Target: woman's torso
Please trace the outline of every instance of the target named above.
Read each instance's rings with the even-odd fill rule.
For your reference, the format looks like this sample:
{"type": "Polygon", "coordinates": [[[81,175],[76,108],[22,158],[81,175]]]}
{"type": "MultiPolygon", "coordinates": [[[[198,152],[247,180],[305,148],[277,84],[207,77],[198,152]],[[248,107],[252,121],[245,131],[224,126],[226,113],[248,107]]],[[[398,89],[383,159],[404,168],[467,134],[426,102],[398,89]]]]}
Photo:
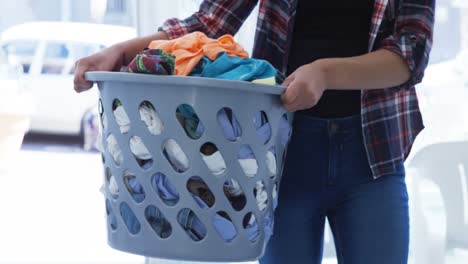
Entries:
{"type": "MultiPolygon", "coordinates": [[[[289,56],[288,75],[301,66],[323,58],[351,57],[367,53],[369,37],[369,31],[373,9],[373,0],[365,0],[351,1],[347,0],[321,1],[299,0],[297,6],[293,37],[289,56]]],[[[331,118],[348,116],[359,114],[361,109],[360,94],[360,90],[339,91],[337,90],[327,90],[315,107],[302,111],[302,113],[312,116],[326,118],[331,118]]]]}

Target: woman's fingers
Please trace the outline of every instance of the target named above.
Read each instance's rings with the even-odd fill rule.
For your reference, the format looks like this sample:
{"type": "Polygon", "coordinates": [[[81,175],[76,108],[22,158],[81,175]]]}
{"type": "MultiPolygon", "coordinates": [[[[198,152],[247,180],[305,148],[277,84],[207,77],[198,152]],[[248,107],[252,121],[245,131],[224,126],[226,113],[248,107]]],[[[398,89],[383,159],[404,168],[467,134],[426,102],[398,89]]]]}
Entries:
{"type": "Polygon", "coordinates": [[[89,71],[92,69],[91,68],[87,62],[83,60],[79,60],[76,64],[75,70],[74,83],[74,89],[76,92],[80,92],[85,91],[89,89],[93,86],[93,83],[85,79],[85,72],[89,71]]]}
{"type": "Polygon", "coordinates": [[[297,90],[295,86],[295,83],[292,81],[293,82],[289,83],[287,88],[285,92],[282,96],[283,104],[285,109],[291,112],[295,110],[297,106],[297,90]]]}

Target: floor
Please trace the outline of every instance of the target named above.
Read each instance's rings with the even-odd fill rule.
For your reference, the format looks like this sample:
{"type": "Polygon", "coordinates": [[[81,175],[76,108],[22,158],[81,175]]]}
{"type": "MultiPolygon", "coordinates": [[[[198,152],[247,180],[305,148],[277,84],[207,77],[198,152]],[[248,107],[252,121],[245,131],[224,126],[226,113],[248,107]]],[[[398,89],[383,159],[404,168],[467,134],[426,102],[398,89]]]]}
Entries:
{"type": "Polygon", "coordinates": [[[99,155],[81,151],[76,141],[72,138],[54,138],[33,136],[27,138],[19,155],[9,167],[8,171],[0,172],[1,187],[0,196],[0,205],[2,218],[0,228],[0,263],[130,263],[143,263],[145,258],[116,251],[107,246],[106,239],[104,201],[102,195],[99,191],[102,181],[102,167],[99,155]]]}
{"type": "MultiPolygon", "coordinates": [[[[28,135],[19,154],[9,166],[8,170],[0,171],[0,205],[2,218],[0,228],[0,263],[79,263],[186,264],[190,262],[183,262],[149,259],[117,251],[107,247],[103,196],[99,191],[102,181],[102,168],[100,156],[96,153],[82,151],[77,138],[65,137],[55,137],[36,135],[28,135]]],[[[466,263],[468,251],[454,250],[447,253],[446,264],[466,263]]],[[[336,263],[335,258],[324,259],[324,264],[336,263]]]]}

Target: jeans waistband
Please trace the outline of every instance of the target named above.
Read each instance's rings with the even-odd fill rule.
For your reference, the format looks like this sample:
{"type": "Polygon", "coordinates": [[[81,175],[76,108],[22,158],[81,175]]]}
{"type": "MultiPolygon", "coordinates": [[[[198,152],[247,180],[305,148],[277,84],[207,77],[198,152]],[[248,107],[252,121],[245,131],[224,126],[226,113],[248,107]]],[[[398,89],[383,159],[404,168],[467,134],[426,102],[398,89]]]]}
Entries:
{"type": "Polygon", "coordinates": [[[298,113],[296,113],[294,119],[294,129],[314,130],[317,131],[326,130],[330,133],[361,133],[362,129],[361,119],[361,115],[354,115],[346,117],[336,118],[322,118],[314,117],[298,113]]]}

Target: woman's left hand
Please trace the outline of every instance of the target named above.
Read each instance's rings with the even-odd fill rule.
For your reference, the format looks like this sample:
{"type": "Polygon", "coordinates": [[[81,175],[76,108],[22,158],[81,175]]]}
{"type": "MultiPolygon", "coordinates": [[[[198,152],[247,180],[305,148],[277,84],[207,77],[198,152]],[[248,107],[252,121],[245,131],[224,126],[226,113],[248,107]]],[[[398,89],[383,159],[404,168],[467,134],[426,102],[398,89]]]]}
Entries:
{"type": "Polygon", "coordinates": [[[323,92],[327,89],[327,84],[325,70],[319,60],[302,66],[299,68],[286,78],[282,85],[288,87],[282,97],[285,109],[290,112],[294,112],[300,110],[308,109],[316,105],[322,96],[323,92]]]}

